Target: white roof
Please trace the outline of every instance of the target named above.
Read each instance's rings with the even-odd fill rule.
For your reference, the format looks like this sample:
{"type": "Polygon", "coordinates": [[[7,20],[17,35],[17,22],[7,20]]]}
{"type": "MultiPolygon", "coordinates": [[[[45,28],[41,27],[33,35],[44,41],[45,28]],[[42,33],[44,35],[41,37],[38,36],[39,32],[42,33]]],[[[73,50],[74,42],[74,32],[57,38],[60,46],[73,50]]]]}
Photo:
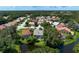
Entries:
{"type": "Polygon", "coordinates": [[[37,29],[34,30],[34,35],[43,35],[43,30],[37,29]]]}
{"type": "Polygon", "coordinates": [[[35,29],[35,26],[31,26],[30,28],[35,29]]]}
{"type": "Polygon", "coordinates": [[[53,22],[53,25],[57,26],[59,23],[60,22],[53,22]]]}
{"type": "Polygon", "coordinates": [[[41,28],[44,29],[40,24],[37,28],[36,26],[37,29],[41,28]]]}

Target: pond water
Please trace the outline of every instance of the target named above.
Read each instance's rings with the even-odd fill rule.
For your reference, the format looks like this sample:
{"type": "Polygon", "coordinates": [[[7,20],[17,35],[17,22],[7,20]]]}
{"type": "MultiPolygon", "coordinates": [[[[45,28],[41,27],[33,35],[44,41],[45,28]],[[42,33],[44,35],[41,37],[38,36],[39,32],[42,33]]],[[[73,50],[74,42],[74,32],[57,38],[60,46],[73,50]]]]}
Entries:
{"type": "MultiPolygon", "coordinates": [[[[79,37],[76,41],[76,42],[73,43],[65,46],[61,46],[60,49],[60,53],[74,53],[73,49],[76,44],[78,44],[79,40],[79,37]]],[[[22,44],[21,46],[20,44],[21,51],[22,53],[26,53],[28,50],[28,46],[26,44],[22,44]]]]}
{"type": "Polygon", "coordinates": [[[28,46],[26,44],[22,44],[21,46],[20,44],[21,52],[22,53],[26,53],[28,50],[28,46]]]}
{"type": "Polygon", "coordinates": [[[73,49],[76,44],[78,44],[79,40],[79,38],[76,40],[77,41],[69,45],[63,46],[60,48],[60,53],[74,53],[73,49]]]}

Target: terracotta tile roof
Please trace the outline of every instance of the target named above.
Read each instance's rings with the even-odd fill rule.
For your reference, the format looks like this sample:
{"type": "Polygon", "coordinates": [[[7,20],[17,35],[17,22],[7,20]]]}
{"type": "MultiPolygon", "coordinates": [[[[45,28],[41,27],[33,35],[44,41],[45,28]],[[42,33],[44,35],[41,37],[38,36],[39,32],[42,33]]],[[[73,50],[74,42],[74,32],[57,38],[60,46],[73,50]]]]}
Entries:
{"type": "Polygon", "coordinates": [[[64,23],[61,23],[57,25],[58,28],[62,28],[66,26],[65,25],[64,23]]]}
{"type": "Polygon", "coordinates": [[[33,33],[28,29],[23,29],[22,31],[22,35],[31,35],[33,33]]]}
{"type": "Polygon", "coordinates": [[[64,23],[60,23],[60,24],[56,26],[57,31],[61,31],[64,30],[65,32],[69,32],[72,31],[68,28],[64,26],[66,25],[64,23]]]}

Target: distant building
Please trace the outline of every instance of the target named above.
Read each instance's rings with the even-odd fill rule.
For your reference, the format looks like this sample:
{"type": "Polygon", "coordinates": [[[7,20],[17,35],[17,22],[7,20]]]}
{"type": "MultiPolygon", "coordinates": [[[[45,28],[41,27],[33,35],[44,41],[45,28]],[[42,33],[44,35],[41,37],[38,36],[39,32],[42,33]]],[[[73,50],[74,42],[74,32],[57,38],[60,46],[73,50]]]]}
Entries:
{"type": "Polygon", "coordinates": [[[3,16],[4,19],[7,19],[11,16],[3,16]]]}
{"type": "Polygon", "coordinates": [[[52,16],[52,20],[55,21],[57,21],[61,19],[57,16],[52,16]]]}
{"type": "Polygon", "coordinates": [[[51,20],[52,18],[49,16],[46,17],[47,20],[51,20]]]}
{"type": "Polygon", "coordinates": [[[56,16],[52,16],[52,20],[55,21],[56,20],[56,16]]]}

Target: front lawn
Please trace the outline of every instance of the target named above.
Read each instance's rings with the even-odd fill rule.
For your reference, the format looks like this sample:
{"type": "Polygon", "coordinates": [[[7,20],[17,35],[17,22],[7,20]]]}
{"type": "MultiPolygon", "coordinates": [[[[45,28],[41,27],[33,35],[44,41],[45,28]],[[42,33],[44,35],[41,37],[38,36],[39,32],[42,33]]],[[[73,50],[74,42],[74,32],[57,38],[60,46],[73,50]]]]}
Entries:
{"type": "Polygon", "coordinates": [[[27,44],[28,43],[26,38],[24,39],[20,39],[21,43],[27,44]]]}
{"type": "Polygon", "coordinates": [[[45,46],[45,43],[43,39],[40,39],[39,42],[36,42],[35,45],[38,46],[42,47],[45,46]]]}
{"type": "Polygon", "coordinates": [[[64,41],[64,45],[68,45],[73,43],[77,40],[75,39],[65,39],[64,41]]]}

